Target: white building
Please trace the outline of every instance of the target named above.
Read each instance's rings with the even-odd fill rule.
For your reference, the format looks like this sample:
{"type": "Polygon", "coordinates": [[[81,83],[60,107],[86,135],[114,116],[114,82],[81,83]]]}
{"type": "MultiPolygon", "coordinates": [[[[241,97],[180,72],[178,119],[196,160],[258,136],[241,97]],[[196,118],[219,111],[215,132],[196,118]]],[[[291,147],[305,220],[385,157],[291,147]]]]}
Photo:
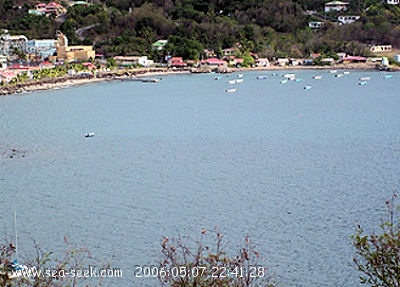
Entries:
{"type": "Polygon", "coordinates": [[[360,19],[360,16],[353,16],[347,15],[345,16],[340,16],[338,17],[338,21],[339,21],[344,24],[349,24],[354,22],[360,19]]]}
{"type": "Polygon", "coordinates": [[[268,67],[270,66],[270,62],[268,58],[258,58],[255,62],[258,68],[259,67],[268,67]]]}
{"type": "Polygon", "coordinates": [[[3,34],[0,35],[0,55],[9,56],[7,55],[12,55],[14,50],[18,50],[25,53],[27,45],[28,40],[26,36],[22,35],[15,35],[11,36],[8,32],[8,30],[5,30],[3,34]]]}
{"type": "Polygon", "coordinates": [[[387,0],[387,4],[392,5],[398,5],[400,2],[399,0],[387,0]]]}
{"type": "Polygon", "coordinates": [[[346,11],[349,4],[350,3],[339,1],[333,1],[325,4],[325,12],[336,11],[346,11]]]}
{"type": "Polygon", "coordinates": [[[28,54],[36,54],[41,56],[39,57],[46,58],[52,56],[56,51],[56,46],[57,40],[51,39],[42,39],[40,40],[30,40],[27,42],[27,46],[26,51],[28,54]]]}
{"type": "Polygon", "coordinates": [[[122,66],[126,66],[139,65],[144,67],[148,67],[152,65],[153,63],[153,61],[148,59],[147,56],[115,56],[114,59],[118,65],[122,66]]]}
{"type": "Polygon", "coordinates": [[[309,28],[316,29],[321,28],[323,24],[323,22],[319,22],[313,21],[308,23],[309,28]]]}

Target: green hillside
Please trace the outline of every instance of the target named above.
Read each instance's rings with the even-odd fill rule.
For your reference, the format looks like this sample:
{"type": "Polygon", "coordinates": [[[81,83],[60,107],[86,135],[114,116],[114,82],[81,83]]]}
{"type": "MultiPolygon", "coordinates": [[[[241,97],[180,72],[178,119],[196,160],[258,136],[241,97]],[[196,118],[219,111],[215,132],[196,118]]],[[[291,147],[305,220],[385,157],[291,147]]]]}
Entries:
{"type": "Polygon", "coordinates": [[[167,52],[173,55],[179,55],[187,59],[200,59],[205,48],[213,51],[218,55],[222,49],[237,46],[243,52],[257,52],[260,56],[277,57],[286,56],[301,57],[313,52],[321,52],[327,54],[334,52],[345,52],[355,55],[365,55],[369,44],[389,44],[400,49],[400,5],[388,5],[385,1],[371,0],[350,0],[347,11],[324,13],[324,6],[327,1],[297,0],[299,1],[263,0],[234,1],[218,0],[205,1],[197,0],[119,0],[91,1],[90,5],[76,5],[70,8],[67,2],[59,2],[68,8],[66,15],[59,17],[34,16],[28,14],[28,9],[32,9],[36,1],[24,1],[0,0],[0,28],[9,30],[11,34],[24,34],[29,38],[53,38],[57,29],[65,33],[73,44],[93,44],[98,52],[107,56],[118,55],[148,55],[156,59],[161,58],[167,52]],[[349,24],[337,25],[337,17],[343,15],[360,15],[359,21],[349,24]],[[169,39],[168,45],[162,53],[152,51],[151,44],[160,39],[169,39]],[[310,21],[324,22],[320,29],[312,29],[307,26],[310,21]],[[84,30],[77,34],[75,30],[97,23],[93,28],[84,30]]]}

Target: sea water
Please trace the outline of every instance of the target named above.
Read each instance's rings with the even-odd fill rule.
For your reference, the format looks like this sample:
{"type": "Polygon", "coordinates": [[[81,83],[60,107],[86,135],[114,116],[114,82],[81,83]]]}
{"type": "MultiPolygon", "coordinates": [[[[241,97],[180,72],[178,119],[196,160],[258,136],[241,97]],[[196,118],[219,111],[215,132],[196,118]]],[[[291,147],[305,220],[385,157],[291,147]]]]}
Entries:
{"type": "Polygon", "coordinates": [[[279,286],[358,286],[358,273],[352,265],[354,253],[350,238],[359,224],[369,231],[379,230],[378,226],[385,214],[385,202],[399,185],[400,157],[400,105],[399,74],[384,80],[382,72],[358,71],[339,77],[326,71],[290,71],[303,80],[281,83],[283,72],[248,72],[243,74],[243,82],[232,85],[228,82],[237,78],[237,74],[228,74],[215,81],[215,74],[163,76],[159,83],[123,82],[106,82],[63,89],[0,97],[0,215],[3,237],[14,241],[14,211],[17,215],[18,245],[20,254],[32,254],[34,240],[44,249],[61,257],[65,249],[64,236],[77,245],[87,247],[95,257],[123,271],[123,278],[106,278],[102,283],[108,286],[159,286],[157,279],[135,277],[135,267],[159,263],[163,236],[185,239],[189,245],[198,240],[203,228],[210,232],[217,226],[223,235],[228,252],[238,250],[246,236],[251,236],[279,286]],[[359,85],[359,77],[372,77],[366,85],[359,85]],[[94,132],[95,137],[85,138],[87,132],[94,132]],[[236,92],[228,93],[224,90],[236,88],[236,92]],[[316,75],[322,75],[321,80],[312,79],[316,75]]]}

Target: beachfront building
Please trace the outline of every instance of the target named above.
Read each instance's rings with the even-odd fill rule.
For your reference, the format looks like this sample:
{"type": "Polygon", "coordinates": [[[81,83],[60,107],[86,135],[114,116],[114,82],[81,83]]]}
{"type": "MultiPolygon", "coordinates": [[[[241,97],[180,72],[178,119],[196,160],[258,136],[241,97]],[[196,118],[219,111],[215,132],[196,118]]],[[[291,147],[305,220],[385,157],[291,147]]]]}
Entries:
{"type": "Polygon", "coordinates": [[[346,11],[349,4],[350,3],[339,1],[333,1],[325,4],[325,12],[338,11],[346,11]]]}
{"type": "Polygon", "coordinates": [[[221,60],[217,58],[209,58],[201,62],[202,64],[215,67],[223,66],[227,66],[227,62],[223,60],[221,60]]]}
{"type": "Polygon", "coordinates": [[[338,21],[344,24],[349,24],[354,22],[360,19],[360,16],[352,16],[348,15],[338,16],[338,21]]]}
{"type": "Polygon", "coordinates": [[[290,59],[286,58],[278,58],[275,63],[275,65],[282,67],[287,66],[289,65],[290,59]]]}
{"type": "Polygon", "coordinates": [[[345,63],[343,64],[356,63],[366,63],[367,59],[366,57],[358,56],[346,56],[342,58],[341,57],[341,62],[345,63]]]}
{"type": "Polygon", "coordinates": [[[270,66],[270,62],[268,58],[259,58],[255,60],[255,65],[258,67],[268,67],[270,66]]]}
{"type": "Polygon", "coordinates": [[[17,50],[23,52],[27,51],[26,50],[28,40],[26,36],[22,35],[10,35],[6,29],[3,34],[0,35],[0,55],[8,56],[13,54],[17,50]]]}
{"type": "Polygon", "coordinates": [[[168,61],[168,66],[171,67],[179,68],[182,67],[186,67],[187,65],[188,64],[184,62],[182,57],[171,57],[168,61]]]}
{"type": "Polygon", "coordinates": [[[0,82],[7,83],[8,83],[14,78],[17,76],[17,73],[13,71],[7,70],[5,70],[0,72],[0,82]]]}
{"type": "Polygon", "coordinates": [[[224,59],[228,61],[228,65],[230,66],[241,67],[243,65],[244,59],[242,58],[238,58],[234,56],[229,56],[225,58],[224,59]]]}
{"type": "Polygon", "coordinates": [[[56,56],[55,56],[57,61],[63,62],[86,61],[90,59],[95,59],[95,52],[92,46],[68,46],[68,40],[66,36],[62,32],[58,31],[57,33],[56,56]]]}
{"type": "Polygon", "coordinates": [[[374,53],[387,52],[393,51],[392,50],[392,45],[373,45],[370,47],[370,51],[374,53]]]}
{"type": "Polygon", "coordinates": [[[153,61],[148,59],[147,56],[116,56],[112,58],[116,61],[116,62],[118,66],[135,66],[140,65],[138,66],[148,67],[152,65],[153,63],[153,61]]]}
{"type": "Polygon", "coordinates": [[[323,65],[327,65],[331,66],[335,64],[335,60],[332,58],[323,58],[322,57],[321,62],[323,65]]]}
{"type": "Polygon", "coordinates": [[[56,51],[56,47],[57,41],[53,39],[43,39],[37,40],[39,39],[28,40],[27,45],[26,52],[29,54],[34,54],[39,57],[43,59],[48,58],[54,55],[56,51]]]}

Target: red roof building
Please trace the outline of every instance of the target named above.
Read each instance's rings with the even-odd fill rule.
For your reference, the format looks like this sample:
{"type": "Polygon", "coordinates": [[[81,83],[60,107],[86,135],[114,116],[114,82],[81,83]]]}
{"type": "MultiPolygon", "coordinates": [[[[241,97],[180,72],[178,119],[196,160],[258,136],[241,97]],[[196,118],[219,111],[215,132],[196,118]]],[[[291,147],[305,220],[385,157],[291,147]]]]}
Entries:
{"type": "Polygon", "coordinates": [[[352,63],[359,62],[366,62],[367,60],[367,58],[366,57],[358,56],[347,56],[340,59],[344,62],[354,62],[352,63]]]}
{"type": "Polygon", "coordinates": [[[216,66],[227,65],[227,62],[223,60],[221,60],[217,58],[209,58],[204,61],[204,63],[209,65],[212,66],[216,66]]]}
{"type": "Polygon", "coordinates": [[[182,57],[172,57],[168,62],[169,66],[172,67],[186,67],[187,65],[188,64],[184,62],[182,57]]]}

